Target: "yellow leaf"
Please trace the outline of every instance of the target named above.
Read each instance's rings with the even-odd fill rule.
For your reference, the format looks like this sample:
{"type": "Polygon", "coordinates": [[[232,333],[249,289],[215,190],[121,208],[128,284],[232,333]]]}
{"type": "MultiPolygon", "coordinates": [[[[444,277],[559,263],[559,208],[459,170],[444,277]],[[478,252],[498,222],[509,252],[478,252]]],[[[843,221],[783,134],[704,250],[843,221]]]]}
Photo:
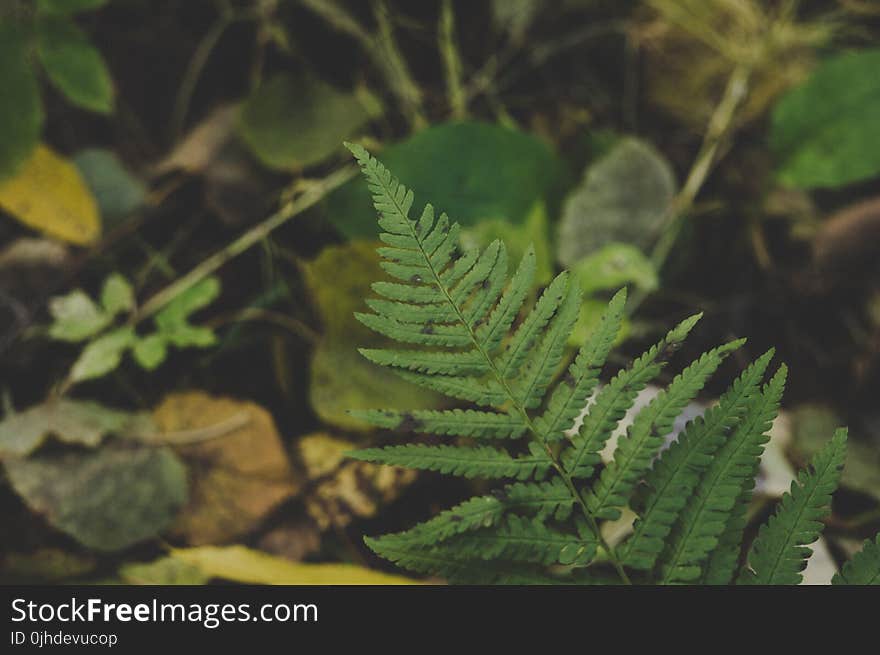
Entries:
{"type": "Polygon", "coordinates": [[[357,449],[354,443],[322,433],[315,433],[302,437],[298,443],[300,455],[307,475],[312,484],[304,499],[305,509],[323,531],[332,527],[343,528],[350,524],[354,517],[367,518],[375,515],[381,505],[389,503],[399,496],[402,491],[415,480],[417,472],[411,469],[378,465],[346,458],[344,452],[357,449]]]}
{"type": "Polygon", "coordinates": [[[415,581],[401,576],[387,574],[350,564],[308,564],[293,562],[241,546],[222,547],[207,546],[187,549],[173,550],[172,556],[198,568],[209,577],[250,584],[329,585],[384,585],[415,584],[415,581]]]}
{"type": "Polygon", "coordinates": [[[87,245],[95,241],[101,234],[101,222],[96,203],[92,195],[77,169],[72,163],[55,153],[45,145],[39,145],[17,174],[0,184],[0,206],[26,225],[52,237],[78,245],[87,245]]]}

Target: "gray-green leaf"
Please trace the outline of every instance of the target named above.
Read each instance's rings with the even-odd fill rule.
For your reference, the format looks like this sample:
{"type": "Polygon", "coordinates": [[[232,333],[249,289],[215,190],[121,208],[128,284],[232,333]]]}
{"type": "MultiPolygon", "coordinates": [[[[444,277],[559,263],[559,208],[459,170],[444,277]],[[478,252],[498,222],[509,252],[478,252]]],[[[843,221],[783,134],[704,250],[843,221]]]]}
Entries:
{"type": "Polygon", "coordinates": [[[624,138],[617,143],[609,153],[587,168],[582,184],[570,193],[564,204],[559,226],[558,259],[565,266],[569,266],[608,243],[618,241],[644,248],[649,244],[656,231],[676,192],[675,176],[669,163],[650,145],[634,138],[624,138]]]}
{"type": "Polygon", "coordinates": [[[93,451],[72,451],[38,454],[26,459],[13,459],[3,462],[12,486],[30,508],[45,517],[50,524],[68,534],[87,547],[103,551],[116,551],[156,536],[170,525],[187,498],[187,479],[185,467],[173,452],[165,448],[134,447],[129,443],[108,443],[93,451]]]}

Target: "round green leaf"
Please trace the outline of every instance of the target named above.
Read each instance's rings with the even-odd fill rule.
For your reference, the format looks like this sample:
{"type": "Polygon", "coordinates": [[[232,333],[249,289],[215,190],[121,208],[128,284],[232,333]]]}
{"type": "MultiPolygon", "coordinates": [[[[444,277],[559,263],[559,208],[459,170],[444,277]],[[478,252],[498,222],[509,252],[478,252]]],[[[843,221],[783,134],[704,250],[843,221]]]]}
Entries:
{"type": "Polygon", "coordinates": [[[606,155],[587,168],[583,182],[566,197],[559,226],[558,259],[565,266],[572,266],[580,259],[608,243],[618,241],[644,246],[649,243],[671,202],[676,190],[676,181],[670,165],[652,146],[634,138],[623,138],[606,155]]]}
{"type": "MultiPolygon", "coordinates": [[[[530,135],[496,125],[473,122],[442,124],[423,130],[408,140],[383,149],[378,157],[415,195],[417,209],[429,200],[437,210],[446,212],[464,227],[470,227],[484,220],[502,220],[519,226],[528,218],[537,201],[546,201],[549,216],[555,215],[559,199],[569,180],[566,167],[547,145],[530,135]]],[[[351,238],[376,236],[378,232],[375,214],[366,182],[358,177],[328,196],[325,206],[328,218],[343,234],[351,238]]]]}
{"type": "Polygon", "coordinates": [[[52,82],[72,103],[89,110],[102,113],[112,112],[114,93],[112,79],[100,52],[90,43],[86,35],[70,20],[63,18],[47,18],[37,22],[37,52],[48,76],[52,82]]]}
{"type": "Polygon", "coordinates": [[[295,169],[320,162],[341,149],[343,141],[354,134],[373,117],[379,113],[378,102],[369,95],[343,92],[318,79],[310,77],[295,77],[281,73],[269,79],[246,100],[240,114],[239,133],[256,156],[269,167],[285,170],[295,169]]]}

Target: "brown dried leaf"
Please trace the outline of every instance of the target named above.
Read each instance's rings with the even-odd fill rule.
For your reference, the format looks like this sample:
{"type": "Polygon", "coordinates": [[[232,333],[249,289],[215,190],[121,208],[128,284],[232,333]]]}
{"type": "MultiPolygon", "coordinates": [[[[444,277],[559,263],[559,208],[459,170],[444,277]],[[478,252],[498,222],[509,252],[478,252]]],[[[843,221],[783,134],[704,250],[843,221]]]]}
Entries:
{"type": "Polygon", "coordinates": [[[194,545],[222,543],[251,532],[278,505],[298,492],[301,484],[294,475],[272,417],[265,409],[253,403],[229,398],[211,396],[203,392],[193,391],[172,394],[165,399],[154,412],[154,419],[167,440],[189,465],[191,490],[190,501],[182,510],[172,530],[194,545]]]}

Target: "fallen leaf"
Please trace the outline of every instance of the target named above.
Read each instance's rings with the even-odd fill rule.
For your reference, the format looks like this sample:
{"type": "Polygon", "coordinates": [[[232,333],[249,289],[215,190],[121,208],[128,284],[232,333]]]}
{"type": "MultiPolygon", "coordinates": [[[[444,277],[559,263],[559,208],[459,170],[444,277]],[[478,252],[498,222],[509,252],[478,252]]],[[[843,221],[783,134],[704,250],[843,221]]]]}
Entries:
{"type": "Polygon", "coordinates": [[[274,555],[293,561],[300,561],[317,552],[321,546],[321,532],[316,523],[307,517],[273,528],[264,534],[260,539],[258,544],[260,549],[274,555]]]}
{"type": "Polygon", "coordinates": [[[225,542],[250,533],[281,503],[296,494],[300,486],[291,469],[289,461],[271,415],[263,408],[253,403],[192,391],[170,394],[154,411],[153,417],[156,424],[181,457],[188,463],[190,471],[190,499],[173,527],[173,532],[183,536],[188,543],[196,545],[225,542]],[[233,428],[222,431],[224,424],[233,428]]]}
{"type": "Polygon", "coordinates": [[[558,259],[565,267],[571,267],[584,257],[612,242],[621,242],[642,248],[649,245],[676,192],[675,176],[669,163],[649,144],[632,137],[621,139],[610,152],[588,167],[581,184],[570,193],[564,203],[558,230],[558,259]]]}
{"type": "Polygon", "coordinates": [[[208,117],[198,124],[174,149],[168,156],[155,166],[154,173],[159,176],[177,169],[194,174],[202,173],[217,157],[223,148],[227,146],[233,138],[239,110],[238,105],[223,105],[211,112],[208,117]]]}
{"type": "Polygon", "coordinates": [[[293,170],[318,163],[342,148],[342,142],[356,134],[368,121],[382,113],[377,99],[367,92],[357,93],[344,92],[317,78],[310,76],[297,77],[286,74],[278,74],[261,84],[243,104],[238,127],[240,135],[256,156],[269,167],[284,170],[293,170]]]}
{"type": "Polygon", "coordinates": [[[237,545],[224,547],[203,547],[171,551],[173,557],[196,566],[205,574],[214,578],[249,584],[298,585],[371,585],[416,584],[414,580],[400,576],[383,573],[351,564],[311,564],[297,563],[268,555],[259,551],[237,545]]]}
{"type": "Polygon", "coordinates": [[[345,527],[355,518],[365,518],[375,515],[380,506],[394,500],[404,488],[413,482],[417,475],[416,470],[376,465],[347,459],[345,453],[357,448],[355,443],[323,433],[314,433],[301,438],[298,443],[298,449],[311,485],[304,499],[306,510],[322,530],[345,527]]]}
{"type": "Polygon", "coordinates": [[[89,148],[77,152],[73,160],[90,189],[99,207],[102,217],[108,222],[117,222],[143,206],[146,201],[147,191],[146,185],[125,167],[114,152],[97,148],[89,148]]]}
{"type": "Polygon", "coordinates": [[[63,398],[53,398],[46,402],[6,417],[0,424],[0,457],[25,456],[37,449],[50,435],[62,442],[95,448],[108,434],[133,437],[155,433],[155,428],[149,415],[112,409],[93,401],[82,401],[63,398]]]}
{"type": "Polygon", "coordinates": [[[95,201],[76,167],[44,145],[39,145],[14,176],[0,183],[0,206],[26,225],[52,237],[78,245],[89,245],[99,238],[101,231],[101,221],[95,201]]]}
{"type": "Polygon", "coordinates": [[[154,537],[170,526],[187,495],[187,477],[185,467],[170,449],[138,446],[130,442],[117,441],[105,443],[101,448],[89,451],[69,450],[63,452],[37,453],[27,458],[8,458],[3,463],[9,480],[13,488],[33,511],[44,516],[50,525],[68,534],[87,547],[100,551],[117,551],[154,537]]]}
{"type": "Polygon", "coordinates": [[[372,426],[351,416],[348,410],[387,407],[393,409],[436,408],[444,406],[447,401],[439,395],[411,384],[388,369],[372,364],[360,355],[356,348],[389,346],[392,342],[368,329],[354,318],[354,312],[367,309],[363,299],[371,294],[371,282],[384,276],[374,242],[354,241],[324,248],[318,257],[303,266],[304,280],[324,326],[323,335],[312,356],[309,393],[312,407],[321,419],[328,423],[348,429],[369,430],[372,426]]]}

